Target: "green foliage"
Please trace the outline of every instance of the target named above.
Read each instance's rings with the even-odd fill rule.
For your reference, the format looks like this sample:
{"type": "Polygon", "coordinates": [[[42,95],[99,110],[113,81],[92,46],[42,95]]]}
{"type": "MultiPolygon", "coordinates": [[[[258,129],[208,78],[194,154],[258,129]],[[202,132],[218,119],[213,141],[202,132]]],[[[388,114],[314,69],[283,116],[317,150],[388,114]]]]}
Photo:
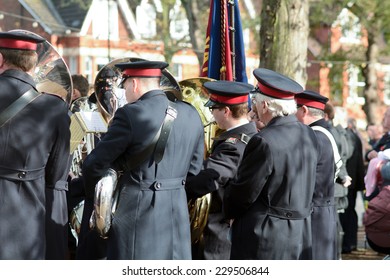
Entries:
{"type": "Polygon", "coordinates": [[[57,1],[58,8],[65,8],[71,6],[77,5],[80,10],[87,11],[91,5],[92,1],[93,0],[61,0],[57,1]]]}
{"type": "Polygon", "coordinates": [[[323,25],[330,26],[335,20],[339,14],[342,9],[346,7],[346,5],[352,0],[311,0],[310,3],[309,21],[311,27],[315,27],[323,25]]]}

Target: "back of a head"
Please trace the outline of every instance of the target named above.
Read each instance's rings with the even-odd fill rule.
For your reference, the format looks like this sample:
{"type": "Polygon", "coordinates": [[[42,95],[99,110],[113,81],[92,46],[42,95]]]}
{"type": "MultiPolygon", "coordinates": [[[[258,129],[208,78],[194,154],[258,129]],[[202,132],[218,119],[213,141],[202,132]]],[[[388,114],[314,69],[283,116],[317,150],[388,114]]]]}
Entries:
{"type": "Polygon", "coordinates": [[[89,83],[88,81],[83,75],[79,74],[76,74],[72,75],[73,88],[79,90],[81,96],[83,97],[88,96],[89,90],[89,83]]]}
{"type": "Polygon", "coordinates": [[[333,105],[328,102],[328,103],[325,104],[325,108],[324,111],[327,116],[329,120],[333,121],[335,114],[334,108],[333,105]]]}
{"type": "Polygon", "coordinates": [[[228,106],[232,114],[232,119],[240,119],[244,118],[247,119],[248,107],[248,99],[249,93],[253,90],[253,86],[249,84],[241,82],[229,81],[223,81],[211,81],[205,82],[203,86],[208,92],[210,94],[209,99],[204,105],[206,107],[221,107],[228,106]]]}
{"type": "Polygon", "coordinates": [[[38,44],[43,43],[45,39],[33,33],[27,31],[21,30],[17,30],[13,31],[5,32],[0,32],[0,52],[6,65],[10,68],[14,68],[19,69],[25,72],[29,72],[34,69],[38,61],[38,56],[36,52],[38,44]]]}
{"type": "Polygon", "coordinates": [[[297,110],[296,105],[294,98],[295,94],[303,92],[303,88],[297,82],[286,76],[280,73],[268,69],[262,68],[258,68],[253,71],[253,73],[258,82],[257,87],[257,91],[261,94],[254,97],[260,101],[265,101],[269,104],[268,108],[273,116],[271,117],[281,116],[285,116],[295,114],[297,110]]]}

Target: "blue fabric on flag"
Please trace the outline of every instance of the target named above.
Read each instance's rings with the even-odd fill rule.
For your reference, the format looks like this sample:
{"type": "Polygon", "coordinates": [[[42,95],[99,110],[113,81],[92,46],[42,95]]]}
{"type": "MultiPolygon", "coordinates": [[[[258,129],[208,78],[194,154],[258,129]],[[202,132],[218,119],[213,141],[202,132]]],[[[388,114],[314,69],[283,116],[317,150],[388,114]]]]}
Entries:
{"type": "Polygon", "coordinates": [[[236,32],[235,33],[235,71],[236,81],[241,82],[243,82],[247,83],[248,81],[246,73],[246,66],[245,49],[244,45],[242,28],[240,12],[239,7],[237,0],[234,0],[235,5],[234,6],[234,19],[235,25],[234,27],[236,32]]]}

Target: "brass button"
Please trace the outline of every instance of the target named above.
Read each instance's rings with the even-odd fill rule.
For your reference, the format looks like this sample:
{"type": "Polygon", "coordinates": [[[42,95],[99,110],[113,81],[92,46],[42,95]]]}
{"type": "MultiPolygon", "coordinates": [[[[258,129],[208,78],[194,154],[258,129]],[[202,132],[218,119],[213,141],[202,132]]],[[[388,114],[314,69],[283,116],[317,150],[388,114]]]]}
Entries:
{"type": "Polygon", "coordinates": [[[287,218],[291,218],[293,216],[291,212],[288,212],[285,214],[287,218]]]}

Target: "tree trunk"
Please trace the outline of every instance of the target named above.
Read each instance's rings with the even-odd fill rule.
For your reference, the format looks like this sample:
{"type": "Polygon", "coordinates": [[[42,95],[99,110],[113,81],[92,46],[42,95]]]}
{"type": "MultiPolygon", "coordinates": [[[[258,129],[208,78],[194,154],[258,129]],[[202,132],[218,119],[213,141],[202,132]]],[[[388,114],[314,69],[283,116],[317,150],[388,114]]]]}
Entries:
{"type": "Polygon", "coordinates": [[[260,63],[259,67],[273,69],[272,54],[274,41],[275,29],[276,16],[278,11],[280,7],[281,0],[264,0],[262,5],[261,17],[260,40],[260,63]]]}
{"type": "Polygon", "coordinates": [[[182,4],[186,12],[187,17],[189,22],[189,33],[190,39],[192,46],[192,48],[196,55],[199,63],[199,75],[201,72],[201,68],[203,64],[204,49],[207,23],[206,9],[208,9],[209,5],[208,1],[200,1],[182,0],[182,4]]]}
{"type": "Polygon", "coordinates": [[[381,114],[377,114],[380,110],[383,105],[383,101],[379,98],[378,94],[377,81],[377,73],[376,69],[378,64],[379,48],[378,41],[380,32],[376,31],[381,29],[376,29],[368,31],[368,47],[366,53],[367,64],[363,70],[363,75],[365,79],[365,86],[363,94],[365,98],[365,103],[363,109],[366,114],[368,123],[380,123],[382,118],[381,114]]]}
{"type": "Polygon", "coordinates": [[[304,87],[306,86],[307,76],[306,68],[307,60],[307,46],[309,31],[309,4],[308,0],[290,0],[280,1],[266,0],[264,3],[261,18],[261,29],[260,33],[261,39],[260,62],[260,66],[274,70],[287,76],[295,80],[304,87]]]}

